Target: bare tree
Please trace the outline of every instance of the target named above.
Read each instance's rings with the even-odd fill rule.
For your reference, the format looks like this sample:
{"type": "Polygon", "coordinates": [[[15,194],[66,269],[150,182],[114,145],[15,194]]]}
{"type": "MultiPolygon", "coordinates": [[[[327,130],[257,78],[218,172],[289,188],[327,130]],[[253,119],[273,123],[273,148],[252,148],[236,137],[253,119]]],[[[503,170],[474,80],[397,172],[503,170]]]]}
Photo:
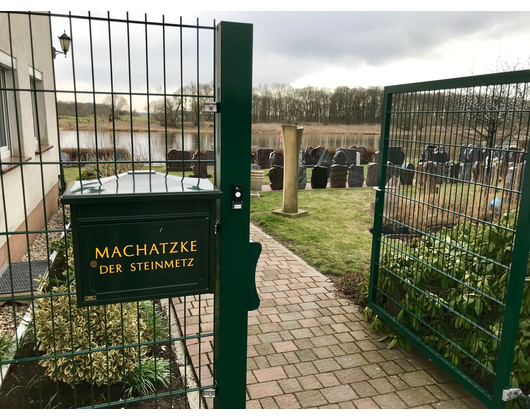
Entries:
{"type": "Polygon", "coordinates": [[[122,96],[115,94],[111,95],[108,95],[104,98],[103,103],[107,108],[106,113],[108,122],[112,122],[114,120],[123,120],[125,116],[129,115],[127,108],[128,103],[126,99],[122,96]]]}

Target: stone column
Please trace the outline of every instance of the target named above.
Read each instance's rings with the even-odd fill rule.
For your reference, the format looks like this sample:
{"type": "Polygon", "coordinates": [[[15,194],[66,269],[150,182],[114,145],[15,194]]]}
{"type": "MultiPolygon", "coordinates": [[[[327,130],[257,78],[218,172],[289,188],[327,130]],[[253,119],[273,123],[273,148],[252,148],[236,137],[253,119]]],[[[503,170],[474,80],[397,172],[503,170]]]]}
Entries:
{"type": "Polygon", "coordinates": [[[298,171],[299,155],[303,132],[303,128],[292,125],[282,125],[282,129],[284,142],[284,177],[283,200],[283,205],[282,209],[273,211],[273,213],[292,218],[307,215],[307,211],[298,210],[298,171]]]}

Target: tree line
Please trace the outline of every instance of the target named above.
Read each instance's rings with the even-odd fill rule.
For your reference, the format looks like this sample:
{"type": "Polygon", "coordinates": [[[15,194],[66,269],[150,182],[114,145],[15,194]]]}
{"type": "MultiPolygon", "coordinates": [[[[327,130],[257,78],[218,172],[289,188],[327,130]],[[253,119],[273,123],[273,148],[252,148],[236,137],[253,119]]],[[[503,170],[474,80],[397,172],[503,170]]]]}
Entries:
{"type": "MultiPolygon", "coordinates": [[[[380,124],[383,93],[383,87],[354,87],[340,86],[334,89],[313,87],[295,88],[288,84],[274,84],[270,86],[264,84],[252,89],[252,119],[253,123],[284,122],[316,123],[331,124],[380,124]]],[[[144,109],[154,120],[171,127],[177,127],[183,120],[197,125],[197,121],[212,121],[212,114],[203,113],[203,102],[213,100],[213,83],[198,84],[188,83],[181,94],[180,90],[163,95],[162,90],[157,91],[154,97],[144,109]]],[[[120,95],[107,95],[102,103],[58,102],[58,118],[77,117],[81,120],[93,120],[94,116],[100,120],[107,121],[128,119],[131,113],[128,100],[120,95]]],[[[135,109],[132,116],[138,115],[135,109]]]]}
{"type": "Polygon", "coordinates": [[[288,84],[274,84],[270,86],[264,85],[253,88],[252,98],[253,102],[252,119],[254,123],[279,122],[319,123],[328,124],[380,124],[383,93],[383,87],[357,87],[339,86],[334,89],[313,87],[295,88],[288,84]]]}

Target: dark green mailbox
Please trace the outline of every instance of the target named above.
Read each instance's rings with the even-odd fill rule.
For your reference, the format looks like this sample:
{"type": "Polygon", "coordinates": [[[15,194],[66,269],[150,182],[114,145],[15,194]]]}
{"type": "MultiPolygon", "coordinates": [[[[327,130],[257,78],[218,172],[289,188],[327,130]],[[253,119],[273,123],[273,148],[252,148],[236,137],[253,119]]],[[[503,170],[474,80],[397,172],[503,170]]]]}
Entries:
{"type": "Polygon", "coordinates": [[[216,201],[222,194],[209,180],[194,178],[185,178],[146,171],[138,171],[92,181],[75,182],[68,187],[61,199],[62,203],[70,205],[72,226],[77,296],[78,307],[213,292],[215,284],[215,245],[216,201]]]}

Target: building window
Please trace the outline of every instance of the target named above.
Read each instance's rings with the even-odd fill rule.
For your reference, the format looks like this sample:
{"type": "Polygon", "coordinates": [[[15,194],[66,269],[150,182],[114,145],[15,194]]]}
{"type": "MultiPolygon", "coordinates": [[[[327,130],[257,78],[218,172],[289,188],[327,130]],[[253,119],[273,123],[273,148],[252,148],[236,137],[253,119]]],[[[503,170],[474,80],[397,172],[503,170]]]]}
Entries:
{"type": "Polygon", "coordinates": [[[0,160],[11,156],[11,136],[10,119],[8,103],[7,78],[7,73],[5,69],[0,67],[0,160]]]}

